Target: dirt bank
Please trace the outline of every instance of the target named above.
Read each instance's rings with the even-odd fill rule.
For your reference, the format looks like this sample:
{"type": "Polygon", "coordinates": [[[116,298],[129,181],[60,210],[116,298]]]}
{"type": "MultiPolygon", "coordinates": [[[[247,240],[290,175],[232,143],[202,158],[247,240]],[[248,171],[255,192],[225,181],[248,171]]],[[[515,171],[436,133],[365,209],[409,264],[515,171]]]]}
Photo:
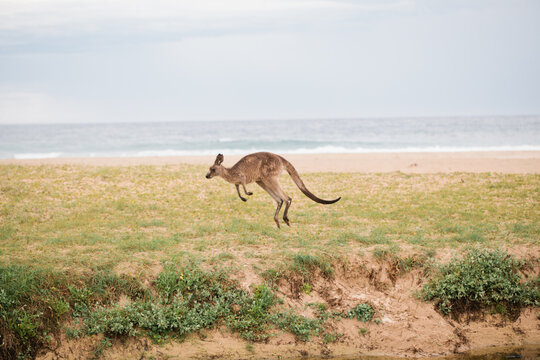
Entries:
{"type": "MultiPolygon", "coordinates": [[[[275,331],[268,341],[261,343],[248,343],[224,326],[211,330],[204,330],[190,336],[182,342],[171,341],[163,345],[156,344],[145,338],[131,338],[127,340],[112,340],[109,346],[102,336],[88,337],[80,339],[68,339],[64,336],[54,350],[40,354],[39,359],[76,358],[90,358],[103,351],[105,359],[279,359],[328,356],[372,355],[399,357],[425,357],[440,356],[499,346],[540,345],[540,324],[538,308],[527,308],[511,317],[487,313],[464,314],[458,318],[441,315],[432,304],[418,299],[414,294],[419,290],[425,280],[424,269],[420,268],[405,272],[400,271],[395,262],[372,258],[367,251],[365,256],[345,258],[335,268],[335,275],[330,279],[317,272],[310,281],[312,287],[308,293],[302,289],[294,277],[282,278],[275,282],[276,289],[286,305],[309,317],[314,316],[313,303],[325,304],[329,311],[342,311],[360,303],[370,303],[376,310],[375,320],[365,323],[354,319],[332,318],[327,321],[327,333],[336,334],[335,338],[313,337],[310,341],[302,342],[289,333],[275,331]]],[[[233,275],[245,289],[265,281],[259,274],[255,273],[251,265],[233,275]]],[[[525,259],[532,258],[539,253],[539,247],[513,246],[508,252],[525,259]]],[[[447,249],[438,251],[435,258],[442,260],[451,258],[453,252],[447,249]]],[[[412,249],[402,249],[401,256],[417,256],[412,249]]],[[[538,275],[539,268],[532,268],[529,276],[538,275]]]]}

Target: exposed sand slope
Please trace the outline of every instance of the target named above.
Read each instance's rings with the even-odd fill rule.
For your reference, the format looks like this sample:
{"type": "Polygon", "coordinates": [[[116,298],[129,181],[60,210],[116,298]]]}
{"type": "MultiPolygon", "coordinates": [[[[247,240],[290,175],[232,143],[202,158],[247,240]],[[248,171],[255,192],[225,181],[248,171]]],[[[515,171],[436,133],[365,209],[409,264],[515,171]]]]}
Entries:
{"type": "MultiPolygon", "coordinates": [[[[322,338],[313,338],[307,342],[297,341],[292,334],[275,331],[267,342],[249,344],[224,326],[190,335],[184,342],[172,341],[162,346],[157,345],[145,338],[132,338],[124,342],[117,341],[105,354],[106,359],[296,359],[304,357],[345,357],[370,355],[396,357],[425,357],[442,356],[503,346],[531,346],[540,349],[540,321],[537,316],[538,309],[531,308],[523,309],[517,318],[512,319],[484,312],[455,319],[440,314],[433,305],[416,298],[413,292],[420,289],[424,276],[421,269],[401,275],[392,263],[368,257],[361,258],[353,257],[336,269],[335,278],[329,279],[317,273],[312,280],[313,288],[309,296],[294,286],[294,279],[281,280],[277,283],[280,295],[286,304],[293,308],[300,309],[305,316],[313,316],[312,309],[305,305],[312,303],[327,303],[330,310],[345,310],[360,302],[368,302],[375,307],[378,320],[365,323],[351,319],[331,319],[328,324],[334,333],[341,334],[336,342],[326,343],[322,338]]],[[[63,339],[61,345],[53,351],[42,355],[40,359],[50,359],[92,356],[102,337],[96,336],[79,339],[63,339]]],[[[245,267],[235,276],[246,289],[250,284],[264,281],[252,272],[252,267],[245,267]]],[[[523,256],[531,249],[517,246],[511,249],[511,253],[523,256]]],[[[445,249],[436,256],[441,260],[449,256],[445,249]]],[[[404,252],[414,255],[410,247],[404,252]]]]}

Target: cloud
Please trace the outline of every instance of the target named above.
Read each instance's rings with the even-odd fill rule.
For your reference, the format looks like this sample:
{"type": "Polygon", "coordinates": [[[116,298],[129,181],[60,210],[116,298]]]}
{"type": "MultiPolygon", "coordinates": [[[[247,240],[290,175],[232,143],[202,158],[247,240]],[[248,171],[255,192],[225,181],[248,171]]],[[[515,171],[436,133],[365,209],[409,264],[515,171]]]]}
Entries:
{"type": "Polygon", "coordinates": [[[213,0],[181,1],[165,0],[147,1],[119,0],[107,1],[103,0],[83,1],[49,0],[0,0],[0,53],[16,52],[78,50],[82,48],[121,43],[177,40],[183,37],[201,36],[232,33],[265,31],[290,26],[305,26],[324,23],[353,13],[357,14],[410,9],[414,4],[411,0],[363,1],[285,0],[268,1],[264,0],[213,0]]]}
{"type": "Polygon", "coordinates": [[[540,49],[538,45],[540,2],[533,0],[504,1],[500,0],[417,0],[321,1],[309,0],[265,1],[259,0],[181,1],[91,0],[64,1],[56,0],[0,0],[0,122],[147,121],[313,117],[385,116],[447,114],[538,113],[540,49]]]}
{"type": "Polygon", "coordinates": [[[47,93],[35,91],[2,90],[0,93],[0,119],[0,123],[23,124],[54,123],[81,123],[93,121],[98,118],[93,110],[94,106],[65,96],[52,95],[47,93]]]}

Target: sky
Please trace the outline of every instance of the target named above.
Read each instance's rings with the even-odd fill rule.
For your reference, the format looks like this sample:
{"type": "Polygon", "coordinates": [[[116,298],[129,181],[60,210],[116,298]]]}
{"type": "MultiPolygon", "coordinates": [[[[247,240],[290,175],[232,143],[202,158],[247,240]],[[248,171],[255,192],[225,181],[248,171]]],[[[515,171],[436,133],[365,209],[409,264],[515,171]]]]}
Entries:
{"type": "Polygon", "coordinates": [[[540,1],[536,0],[248,0],[153,0],[0,0],[0,124],[228,120],[443,116],[540,115],[540,1]]]}

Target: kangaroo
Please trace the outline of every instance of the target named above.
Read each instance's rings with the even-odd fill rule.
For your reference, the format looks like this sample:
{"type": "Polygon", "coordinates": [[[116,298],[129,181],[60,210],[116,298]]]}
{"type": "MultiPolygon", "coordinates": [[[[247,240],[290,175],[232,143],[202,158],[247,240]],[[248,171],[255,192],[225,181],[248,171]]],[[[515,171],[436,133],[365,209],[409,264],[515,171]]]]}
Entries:
{"type": "Polygon", "coordinates": [[[324,200],[319,198],[313,194],[307,189],[293,165],[281,156],[272,153],[264,152],[260,152],[247,155],[230,168],[227,168],[221,165],[224,159],[223,154],[218,154],[213,165],[209,169],[206,178],[209,179],[215,176],[220,176],[230,183],[235,185],[238,195],[243,202],[248,200],[242,196],[239,188],[241,184],[244,191],[247,195],[253,195],[246,188],[246,184],[255,182],[262,188],[276,201],[277,205],[274,217],[275,222],[278,228],[280,228],[278,217],[284,201],[286,204],[282,220],[289,226],[288,210],[293,200],[282,189],[278,181],[278,177],[284,169],[288,172],[291,177],[300,190],[308,197],[315,202],[322,204],[331,204],[339,201],[342,197],[332,200],[324,200]]]}

